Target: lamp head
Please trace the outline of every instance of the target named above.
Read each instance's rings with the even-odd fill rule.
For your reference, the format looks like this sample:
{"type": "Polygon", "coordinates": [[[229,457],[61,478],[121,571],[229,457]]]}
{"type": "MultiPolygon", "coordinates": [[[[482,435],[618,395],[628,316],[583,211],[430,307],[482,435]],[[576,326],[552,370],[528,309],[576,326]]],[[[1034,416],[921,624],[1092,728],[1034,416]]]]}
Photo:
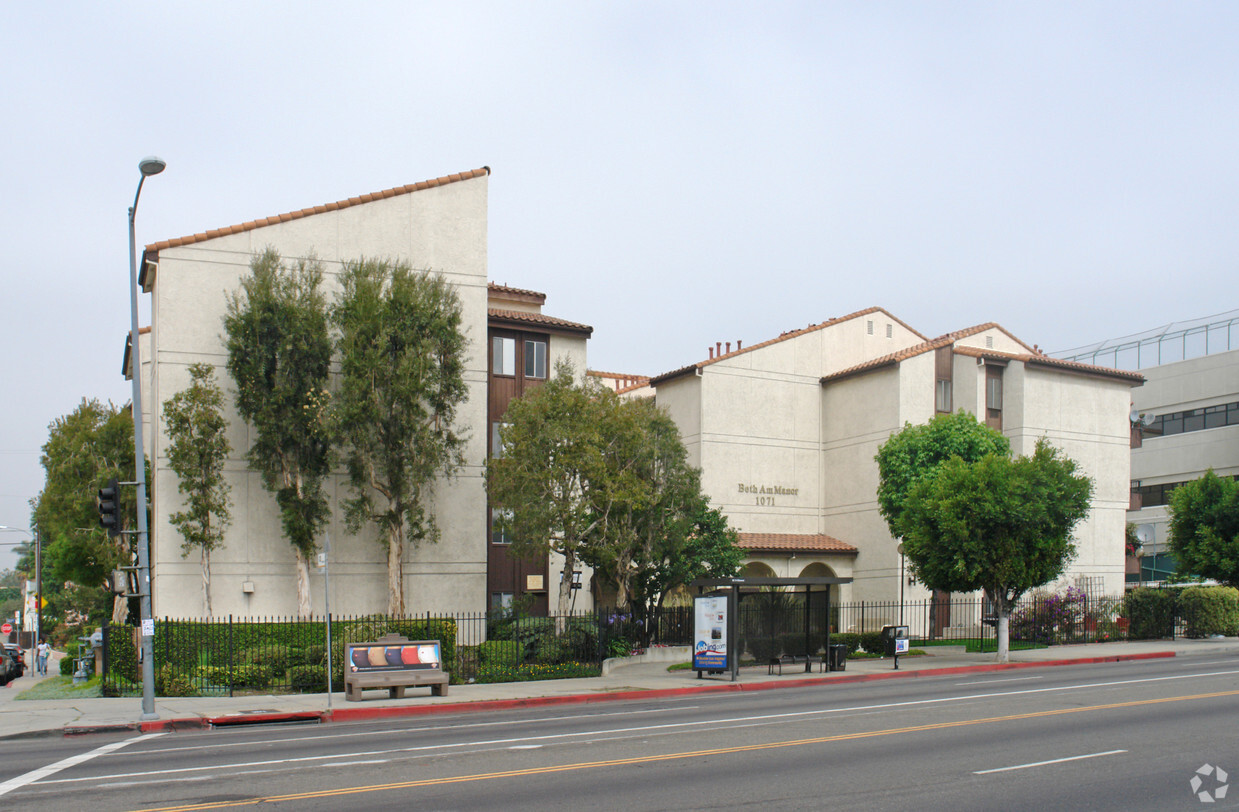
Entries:
{"type": "Polygon", "coordinates": [[[166,162],[161,158],[154,156],[149,156],[142,159],[139,163],[139,168],[143,176],[149,176],[161,173],[166,168],[166,162]]]}

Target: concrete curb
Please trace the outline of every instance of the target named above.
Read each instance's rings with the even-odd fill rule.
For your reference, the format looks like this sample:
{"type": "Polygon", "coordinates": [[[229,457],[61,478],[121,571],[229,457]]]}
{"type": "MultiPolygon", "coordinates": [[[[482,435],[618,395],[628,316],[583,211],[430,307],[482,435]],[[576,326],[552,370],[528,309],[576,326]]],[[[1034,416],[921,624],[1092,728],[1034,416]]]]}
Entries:
{"type": "Polygon", "coordinates": [[[607,691],[589,694],[456,702],[428,705],[357,707],[346,707],[320,711],[242,713],[210,717],[193,717],[126,724],[84,725],[67,726],[61,730],[42,731],[21,735],[25,737],[61,734],[67,736],[129,731],[150,733],[287,722],[342,722],[439,715],[450,713],[479,712],[565,705],[594,704],[603,702],[662,698],[701,694],[775,690],[836,684],[852,684],[882,680],[994,672],[1030,668],[1054,667],[1171,658],[1177,654],[1170,651],[1056,660],[982,664],[924,669],[891,670],[886,672],[812,677],[800,679],[749,683],[721,682],[662,689],[607,691]]]}

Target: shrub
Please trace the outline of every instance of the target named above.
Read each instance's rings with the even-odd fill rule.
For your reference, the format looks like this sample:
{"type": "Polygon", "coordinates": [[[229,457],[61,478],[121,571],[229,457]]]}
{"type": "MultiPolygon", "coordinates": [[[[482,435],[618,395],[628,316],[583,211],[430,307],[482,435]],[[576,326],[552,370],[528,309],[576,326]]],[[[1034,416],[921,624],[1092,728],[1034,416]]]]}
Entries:
{"type": "Polygon", "coordinates": [[[884,645],[881,631],[873,631],[871,632],[864,632],[859,635],[859,646],[866,652],[873,654],[884,654],[884,645]]]}
{"type": "Polygon", "coordinates": [[[831,645],[837,645],[841,644],[847,646],[847,653],[849,657],[854,656],[857,652],[861,645],[861,635],[856,633],[836,633],[831,635],[830,640],[831,645]]]}
{"type": "Polygon", "coordinates": [[[1188,638],[1200,638],[1216,634],[1230,636],[1239,635],[1239,591],[1232,587],[1214,586],[1192,586],[1184,589],[1179,597],[1179,610],[1186,627],[1185,633],[1188,638]]]}
{"type": "Polygon", "coordinates": [[[158,695],[168,697],[185,697],[198,695],[196,689],[186,674],[178,671],[170,664],[165,664],[155,673],[155,691],[158,695]]]}
{"type": "Polygon", "coordinates": [[[302,693],[314,693],[326,691],[326,672],[325,665],[319,664],[317,665],[296,665],[289,669],[288,674],[289,685],[292,691],[302,693]]]}
{"type": "Polygon", "coordinates": [[[777,640],[769,637],[757,636],[751,636],[748,640],[749,651],[757,662],[765,663],[769,661],[778,654],[776,650],[778,645],[777,640]]]}
{"type": "Polygon", "coordinates": [[[477,647],[478,661],[480,667],[492,666],[503,667],[515,666],[522,661],[522,647],[516,640],[489,640],[482,643],[477,647]]]}
{"type": "Polygon", "coordinates": [[[72,676],[76,669],[76,661],[74,657],[66,654],[60,661],[59,666],[60,674],[63,676],[72,676]]]}
{"type": "Polygon", "coordinates": [[[1145,639],[1173,637],[1180,589],[1166,588],[1141,587],[1128,592],[1124,598],[1122,614],[1128,619],[1128,639],[1145,639]]]}
{"type": "Polygon", "coordinates": [[[1034,593],[1030,600],[1019,605],[1009,618],[1009,640],[1036,642],[1048,644],[1069,641],[1083,633],[1084,611],[1087,597],[1083,590],[1069,586],[1061,595],[1042,592],[1034,593]]]}

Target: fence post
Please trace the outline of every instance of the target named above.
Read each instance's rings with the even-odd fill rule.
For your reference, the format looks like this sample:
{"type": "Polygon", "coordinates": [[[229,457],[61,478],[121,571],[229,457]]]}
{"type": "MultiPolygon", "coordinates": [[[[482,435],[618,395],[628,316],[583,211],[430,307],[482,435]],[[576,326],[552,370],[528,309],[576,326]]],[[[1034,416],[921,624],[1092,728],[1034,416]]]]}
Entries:
{"type": "Polygon", "coordinates": [[[228,647],[228,679],[229,697],[233,697],[233,688],[235,680],[234,673],[234,662],[235,658],[233,628],[233,617],[230,613],[228,621],[228,638],[229,642],[228,647]]]}

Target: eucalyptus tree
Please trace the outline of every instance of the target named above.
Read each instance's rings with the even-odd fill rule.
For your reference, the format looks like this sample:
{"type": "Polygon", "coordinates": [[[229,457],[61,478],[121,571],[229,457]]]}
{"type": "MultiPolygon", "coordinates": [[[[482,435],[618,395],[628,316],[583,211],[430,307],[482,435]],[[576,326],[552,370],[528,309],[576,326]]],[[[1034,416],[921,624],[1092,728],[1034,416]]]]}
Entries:
{"type": "Polygon", "coordinates": [[[353,495],[345,504],[349,529],[356,533],[368,523],[375,526],[386,552],[388,576],[388,613],[396,617],[405,613],[404,558],[406,544],[434,543],[441,533],[434,517],[434,485],[439,478],[453,475],[462,464],[466,427],[457,424],[457,411],[468,395],[464,375],[466,340],[462,330],[462,308],[454,288],[440,275],[412,270],[407,264],[386,260],[364,259],[344,264],[342,292],[331,313],[338,332],[340,383],[332,411],[353,495]]]}
{"type": "Polygon", "coordinates": [[[223,392],[214,380],[214,367],[204,362],[189,365],[191,384],[164,403],[164,414],[169,441],[167,453],[170,467],[178,477],[178,488],[185,498],[185,509],[170,515],[170,522],[183,536],[182,555],[187,556],[196,549],[200,554],[204,616],[209,619],[213,616],[210,585],[210,555],[223,541],[225,530],[231,519],[229,497],[230,487],[223,477],[224,464],[232,448],[226,436],[227,421],[223,414],[223,392]]]}
{"type": "Polygon", "coordinates": [[[227,366],[237,389],[237,410],[254,429],[254,438],[247,453],[250,466],[260,474],[265,488],[273,493],[280,511],[282,528],[296,555],[298,612],[302,617],[310,615],[309,559],[317,550],[317,535],[330,516],[323,485],[330,471],[331,448],[327,412],[329,402],[328,379],[331,350],[326,302],[320,290],[323,270],[317,261],[301,259],[288,268],[275,250],[268,248],[251,261],[250,272],[237,292],[230,295],[224,322],[228,355],[227,366]]]}

